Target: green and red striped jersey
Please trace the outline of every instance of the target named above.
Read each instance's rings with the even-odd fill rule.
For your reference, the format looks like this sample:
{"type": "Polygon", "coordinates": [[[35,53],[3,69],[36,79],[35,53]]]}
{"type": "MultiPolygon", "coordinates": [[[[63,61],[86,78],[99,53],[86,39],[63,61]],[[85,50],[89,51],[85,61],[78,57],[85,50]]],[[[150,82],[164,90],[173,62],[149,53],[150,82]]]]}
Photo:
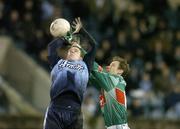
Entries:
{"type": "Polygon", "coordinates": [[[102,113],[104,118],[105,124],[108,127],[114,125],[124,124],[127,123],[127,116],[126,95],[125,91],[126,83],[122,76],[114,75],[109,73],[108,70],[109,72],[108,66],[107,68],[103,68],[96,63],[94,63],[94,65],[93,69],[91,73],[90,82],[92,85],[96,86],[101,89],[100,101],[100,105],[102,113]]]}

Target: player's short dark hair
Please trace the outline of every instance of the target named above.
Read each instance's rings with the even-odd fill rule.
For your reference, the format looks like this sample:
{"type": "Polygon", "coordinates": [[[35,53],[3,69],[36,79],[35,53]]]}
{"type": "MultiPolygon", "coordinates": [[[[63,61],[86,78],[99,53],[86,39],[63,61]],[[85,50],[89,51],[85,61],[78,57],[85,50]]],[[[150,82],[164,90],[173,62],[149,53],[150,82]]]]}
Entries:
{"type": "Polygon", "coordinates": [[[127,60],[125,60],[125,59],[118,56],[116,56],[112,58],[112,61],[118,61],[119,63],[119,68],[123,70],[122,76],[124,77],[128,75],[130,71],[130,68],[128,62],[127,64],[127,60]]]}

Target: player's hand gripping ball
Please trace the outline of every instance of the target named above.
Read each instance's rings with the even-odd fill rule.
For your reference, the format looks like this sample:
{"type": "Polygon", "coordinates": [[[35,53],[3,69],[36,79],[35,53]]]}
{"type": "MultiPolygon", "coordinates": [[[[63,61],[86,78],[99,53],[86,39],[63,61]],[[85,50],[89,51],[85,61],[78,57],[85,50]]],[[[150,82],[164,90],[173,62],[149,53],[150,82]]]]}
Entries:
{"type": "Polygon", "coordinates": [[[53,37],[61,37],[66,35],[68,31],[69,33],[70,29],[70,24],[66,19],[62,18],[57,18],[59,19],[56,19],[51,23],[50,28],[50,32],[53,37]]]}

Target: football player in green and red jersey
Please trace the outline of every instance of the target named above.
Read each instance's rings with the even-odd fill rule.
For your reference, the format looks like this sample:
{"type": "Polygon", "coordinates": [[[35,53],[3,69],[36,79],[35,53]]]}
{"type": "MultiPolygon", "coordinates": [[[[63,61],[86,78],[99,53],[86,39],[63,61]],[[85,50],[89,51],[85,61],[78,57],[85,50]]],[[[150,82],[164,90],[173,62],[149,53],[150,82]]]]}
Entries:
{"type": "Polygon", "coordinates": [[[129,70],[129,66],[127,63],[127,61],[122,58],[118,57],[114,57],[110,65],[105,68],[103,68],[99,65],[96,63],[94,63],[94,66],[92,71],[91,72],[90,83],[95,86],[99,87],[101,89],[100,102],[101,109],[107,129],[131,129],[128,127],[127,120],[127,109],[126,94],[125,90],[126,86],[126,81],[125,83],[124,77],[128,74],[129,70]]]}

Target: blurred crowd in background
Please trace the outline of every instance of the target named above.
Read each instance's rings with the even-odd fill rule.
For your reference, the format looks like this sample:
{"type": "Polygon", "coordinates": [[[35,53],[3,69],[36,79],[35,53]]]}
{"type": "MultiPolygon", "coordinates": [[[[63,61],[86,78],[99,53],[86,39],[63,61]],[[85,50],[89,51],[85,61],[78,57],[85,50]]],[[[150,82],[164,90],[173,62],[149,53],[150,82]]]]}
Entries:
{"type": "MultiPolygon", "coordinates": [[[[85,27],[88,31],[97,41],[99,45],[96,56],[96,61],[102,65],[107,65],[113,56],[118,55],[125,58],[130,65],[131,71],[129,75],[125,79],[127,82],[127,88],[128,110],[129,116],[138,117],[143,117],[156,119],[161,118],[176,119],[180,118],[180,0],[17,0],[0,0],[0,35],[7,35],[12,37],[18,47],[25,51],[47,70],[49,70],[47,59],[47,45],[53,38],[49,32],[49,24],[56,18],[62,17],[71,22],[77,16],[81,17],[85,27]]],[[[86,115],[94,120],[99,112],[98,99],[98,90],[92,86],[90,86],[87,91],[84,103],[84,107],[86,108],[86,115]]],[[[3,93],[0,92],[0,104],[6,104],[3,99],[3,93]]]]}

